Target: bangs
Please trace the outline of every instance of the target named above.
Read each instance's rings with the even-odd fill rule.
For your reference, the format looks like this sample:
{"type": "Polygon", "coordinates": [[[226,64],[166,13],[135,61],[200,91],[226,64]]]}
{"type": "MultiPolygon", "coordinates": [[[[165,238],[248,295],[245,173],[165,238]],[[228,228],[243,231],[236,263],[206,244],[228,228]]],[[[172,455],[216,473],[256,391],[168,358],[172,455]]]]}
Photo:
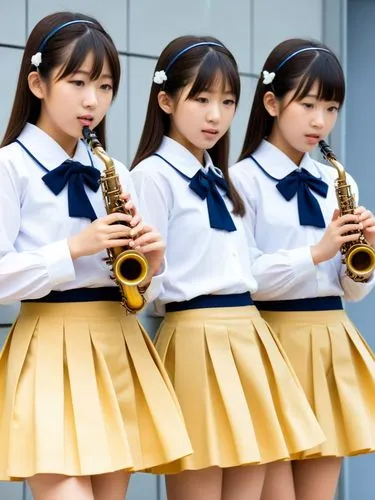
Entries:
{"type": "Polygon", "coordinates": [[[92,80],[96,80],[100,77],[105,62],[107,59],[113,81],[113,87],[114,95],[116,95],[118,89],[120,76],[120,69],[117,52],[114,53],[113,47],[105,35],[98,31],[88,31],[74,43],[73,47],[70,54],[57,79],[61,79],[71,74],[78,72],[89,54],[93,54],[93,63],[89,75],[92,80]]]}
{"type": "Polygon", "coordinates": [[[304,72],[296,90],[293,100],[300,100],[308,95],[315,83],[318,85],[318,100],[331,101],[338,102],[341,106],[344,101],[345,95],[345,82],[342,70],[338,62],[329,54],[320,53],[319,56],[315,57],[308,68],[304,72]]]}
{"type": "Polygon", "coordinates": [[[210,50],[205,57],[199,67],[195,77],[194,82],[187,98],[188,99],[192,99],[200,93],[206,91],[208,91],[219,82],[221,83],[221,88],[222,92],[228,90],[233,93],[236,99],[236,103],[238,103],[240,96],[240,80],[237,69],[230,60],[227,55],[216,50],[210,50]]]}

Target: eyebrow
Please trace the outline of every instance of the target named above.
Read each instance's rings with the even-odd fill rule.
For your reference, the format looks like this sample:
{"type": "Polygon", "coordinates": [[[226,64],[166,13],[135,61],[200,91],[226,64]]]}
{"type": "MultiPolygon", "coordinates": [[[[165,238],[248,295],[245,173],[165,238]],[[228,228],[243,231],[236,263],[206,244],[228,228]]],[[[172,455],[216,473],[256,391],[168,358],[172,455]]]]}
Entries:
{"type": "MultiPolygon", "coordinates": [[[[313,98],[318,99],[318,95],[316,94],[308,94],[304,97],[307,98],[305,97],[309,98],[313,98]]],[[[331,100],[325,101],[328,102],[339,102],[333,99],[331,100]]]]}
{"type": "MultiPolygon", "coordinates": [[[[91,76],[91,72],[83,70],[78,70],[73,73],[75,74],[83,74],[87,76],[91,76]]],[[[103,74],[99,76],[102,78],[107,78],[112,79],[112,75],[108,74],[103,74]]]]}
{"type": "MultiPolygon", "coordinates": [[[[228,90],[226,91],[221,91],[221,93],[228,95],[234,95],[234,92],[232,90],[228,90]]],[[[206,89],[208,90],[202,90],[202,92],[212,93],[214,92],[210,89],[206,89]]]]}

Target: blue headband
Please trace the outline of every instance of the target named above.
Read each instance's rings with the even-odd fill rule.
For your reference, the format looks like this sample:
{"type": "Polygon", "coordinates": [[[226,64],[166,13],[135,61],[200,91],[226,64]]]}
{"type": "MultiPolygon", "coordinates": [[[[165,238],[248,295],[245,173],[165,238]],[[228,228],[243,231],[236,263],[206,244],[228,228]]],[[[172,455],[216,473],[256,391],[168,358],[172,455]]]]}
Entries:
{"type": "Polygon", "coordinates": [[[153,79],[154,83],[159,84],[163,84],[167,79],[167,74],[170,69],[179,57],[188,51],[196,47],[203,46],[215,46],[219,47],[224,48],[224,45],[216,42],[210,42],[201,42],[193,44],[179,51],[172,59],[168,64],[165,70],[156,71],[153,79]]]}
{"type": "Polygon", "coordinates": [[[275,71],[275,73],[280,70],[281,67],[285,65],[285,63],[289,61],[290,59],[299,54],[308,51],[312,51],[314,50],[326,52],[330,52],[329,50],[325,48],[315,47],[307,47],[298,50],[294,52],[281,61],[274,71],[275,71]]]}
{"type": "Polygon", "coordinates": [[[169,63],[164,71],[166,72],[164,73],[168,73],[168,71],[171,67],[176,61],[179,57],[191,49],[200,46],[213,46],[224,47],[222,44],[214,42],[200,42],[189,46],[184,49],[183,49],[175,55],[169,63]]]}
{"type": "Polygon", "coordinates": [[[58,32],[62,29],[70,25],[79,23],[90,24],[95,24],[94,22],[89,20],[78,19],[76,20],[68,21],[58,26],[51,31],[43,40],[39,48],[38,52],[31,57],[31,64],[38,68],[42,60],[42,54],[49,40],[58,32]]]}
{"type": "Polygon", "coordinates": [[[331,53],[330,50],[322,47],[307,47],[298,50],[292,53],[283,59],[279,64],[274,71],[270,72],[269,73],[266,69],[262,72],[263,76],[263,83],[264,85],[268,85],[272,83],[275,77],[277,72],[291,59],[295,56],[301,53],[308,51],[321,51],[329,53],[331,53]]]}
{"type": "Polygon", "coordinates": [[[79,23],[90,24],[96,24],[92,21],[79,19],[78,20],[74,20],[64,23],[61,25],[53,29],[44,39],[41,44],[38,51],[42,53],[47,43],[57,32],[66,27],[70,25],[79,23]]]}

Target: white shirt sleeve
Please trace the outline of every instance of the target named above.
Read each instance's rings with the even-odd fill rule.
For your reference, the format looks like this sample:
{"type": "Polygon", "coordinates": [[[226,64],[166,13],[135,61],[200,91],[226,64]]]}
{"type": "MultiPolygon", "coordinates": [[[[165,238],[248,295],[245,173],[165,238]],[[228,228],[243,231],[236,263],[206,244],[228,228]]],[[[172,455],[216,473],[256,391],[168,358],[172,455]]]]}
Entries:
{"type": "Polygon", "coordinates": [[[349,277],[345,274],[346,268],[344,265],[342,271],[340,278],[341,285],[344,291],[344,299],[348,301],[358,301],[365,297],[370,293],[373,288],[375,284],[375,273],[373,273],[371,277],[368,281],[363,283],[354,281],[349,277]]]}
{"type": "Polygon", "coordinates": [[[264,253],[257,247],[255,239],[256,209],[256,205],[241,182],[241,177],[236,175],[236,171],[233,168],[231,172],[231,178],[236,188],[244,201],[246,213],[243,219],[247,238],[252,266],[252,272],[258,284],[258,291],[252,294],[255,300],[276,300],[285,298],[285,294],[293,294],[297,293],[301,297],[310,296],[318,291],[317,269],[313,262],[311,253],[310,246],[306,246],[293,249],[280,249],[272,253],[264,253]]]}
{"type": "MultiPolygon", "coordinates": [[[[43,246],[37,250],[18,252],[15,247],[17,236],[21,228],[21,190],[4,165],[1,169],[1,181],[2,187],[0,199],[0,303],[4,304],[26,299],[43,297],[49,293],[56,285],[75,280],[75,271],[66,239],[43,246]]],[[[39,231],[44,231],[42,226],[39,231]]]]}
{"type": "MultiPolygon", "coordinates": [[[[166,244],[167,243],[168,223],[168,213],[167,200],[158,186],[151,177],[136,168],[131,173],[132,180],[134,184],[138,199],[138,208],[145,222],[153,226],[162,236],[166,244]]],[[[151,285],[147,291],[147,301],[151,302],[157,298],[163,278],[165,274],[166,266],[166,259],[164,259],[164,268],[161,273],[152,280],[158,279],[157,286],[153,286],[150,291],[151,285]]]]}
{"type": "MultiPolygon", "coordinates": [[[[143,193],[138,194],[137,190],[132,178],[128,172],[127,185],[127,189],[130,193],[135,206],[136,206],[143,219],[146,224],[149,224],[157,229],[158,229],[157,225],[153,223],[146,208],[146,204],[142,202],[143,193]]],[[[159,294],[161,284],[167,268],[166,258],[164,257],[162,264],[157,274],[153,276],[151,282],[144,295],[146,302],[151,302],[156,299],[159,294]]]]}

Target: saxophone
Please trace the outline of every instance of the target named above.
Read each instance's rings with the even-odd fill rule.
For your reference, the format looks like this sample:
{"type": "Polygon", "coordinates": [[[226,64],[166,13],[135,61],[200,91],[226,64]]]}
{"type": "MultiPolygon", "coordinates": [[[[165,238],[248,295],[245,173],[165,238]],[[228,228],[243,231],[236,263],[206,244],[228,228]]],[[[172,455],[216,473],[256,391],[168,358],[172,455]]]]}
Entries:
{"type": "MultiPolygon", "coordinates": [[[[364,282],[368,280],[375,268],[375,251],[366,240],[362,231],[360,231],[360,236],[358,241],[354,242],[347,242],[342,245],[340,250],[343,256],[343,263],[345,263],[347,268],[346,273],[353,281],[364,282]]],[[[350,185],[348,185],[344,168],[338,161],[330,146],[324,141],[320,141],[319,144],[323,157],[338,171],[338,177],[335,182],[336,195],[341,216],[347,214],[353,214],[356,207],[354,198],[352,194],[350,185]]],[[[346,234],[352,234],[357,233],[355,230],[346,234]]]]}
{"type": "MultiPolygon", "coordinates": [[[[148,263],[146,259],[140,252],[122,247],[116,247],[107,249],[108,256],[107,263],[111,266],[115,280],[120,289],[122,300],[122,304],[129,313],[136,313],[142,309],[145,303],[144,298],[138,286],[146,277],[148,272],[148,263]]],[[[116,173],[113,160],[105,151],[94,133],[89,127],[85,126],[82,131],[83,136],[93,153],[104,162],[105,169],[101,176],[100,182],[104,201],[107,214],[111,214],[116,212],[129,213],[124,207],[124,203],[120,196],[122,192],[121,185],[119,181],[119,177],[116,173]]]]}

